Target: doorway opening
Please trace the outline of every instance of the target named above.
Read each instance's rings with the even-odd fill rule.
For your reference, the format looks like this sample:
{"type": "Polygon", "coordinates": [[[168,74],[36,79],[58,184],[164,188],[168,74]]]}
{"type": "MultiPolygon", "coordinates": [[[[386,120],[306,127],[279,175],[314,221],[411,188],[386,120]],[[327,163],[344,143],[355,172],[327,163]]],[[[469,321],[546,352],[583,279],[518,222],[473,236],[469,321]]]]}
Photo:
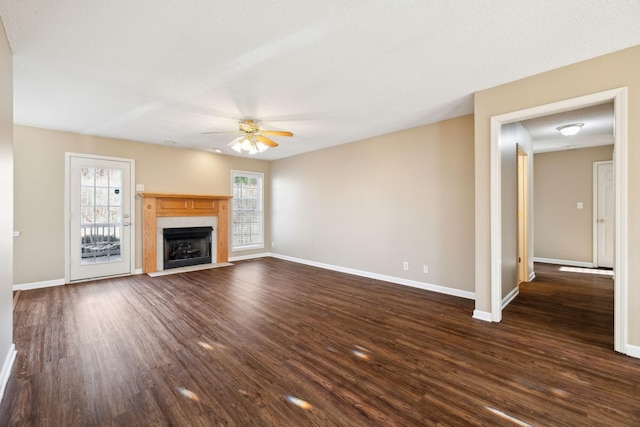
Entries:
{"type": "Polygon", "coordinates": [[[614,288],[614,350],[626,354],[627,340],[627,267],[628,263],[626,234],[627,226],[626,203],[627,176],[626,157],[627,147],[626,126],[627,116],[626,87],[612,90],[496,116],[491,118],[491,145],[490,149],[491,163],[491,285],[491,321],[498,322],[502,320],[502,300],[501,296],[502,284],[501,269],[502,261],[502,231],[500,225],[500,216],[502,201],[500,189],[502,177],[501,175],[500,138],[502,126],[508,124],[546,115],[568,111],[613,101],[614,105],[614,155],[615,221],[614,271],[615,275],[614,288]]]}

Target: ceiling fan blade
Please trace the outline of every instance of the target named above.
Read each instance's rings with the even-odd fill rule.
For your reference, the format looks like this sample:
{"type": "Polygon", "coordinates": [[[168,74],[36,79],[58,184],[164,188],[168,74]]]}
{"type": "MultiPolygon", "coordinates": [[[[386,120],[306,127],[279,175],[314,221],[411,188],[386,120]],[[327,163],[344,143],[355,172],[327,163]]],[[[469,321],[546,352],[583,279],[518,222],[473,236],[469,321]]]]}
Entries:
{"type": "Polygon", "coordinates": [[[270,139],[265,137],[261,135],[256,135],[256,138],[261,142],[270,147],[274,148],[278,146],[278,144],[270,139]]]}
{"type": "Polygon", "coordinates": [[[261,130],[260,130],[261,135],[262,134],[269,135],[284,136],[291,137],[293,136],[293,132],[283,131],[261,130]]]}
{"type": "Polygon", "coordinates": [[[204,135],[209,134],[227,134],[238,133],[237,129],[236,131],[223,131],[205,132],[200,133],[204,135]]]}

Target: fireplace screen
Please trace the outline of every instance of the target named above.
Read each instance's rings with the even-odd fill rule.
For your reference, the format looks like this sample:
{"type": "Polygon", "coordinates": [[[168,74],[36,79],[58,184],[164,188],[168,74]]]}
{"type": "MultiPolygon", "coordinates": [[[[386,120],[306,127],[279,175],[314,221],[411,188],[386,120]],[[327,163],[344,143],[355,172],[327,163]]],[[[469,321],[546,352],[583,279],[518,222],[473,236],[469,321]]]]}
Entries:
{"type": "Polygon", "coordinates": [[[201,264],[207,264],[212,262],[211,252],[212,232],[212,227],[190,227],[186,228],[166,228],[163,230],[164,244],[164,270],[168,269],[201,264]]]}

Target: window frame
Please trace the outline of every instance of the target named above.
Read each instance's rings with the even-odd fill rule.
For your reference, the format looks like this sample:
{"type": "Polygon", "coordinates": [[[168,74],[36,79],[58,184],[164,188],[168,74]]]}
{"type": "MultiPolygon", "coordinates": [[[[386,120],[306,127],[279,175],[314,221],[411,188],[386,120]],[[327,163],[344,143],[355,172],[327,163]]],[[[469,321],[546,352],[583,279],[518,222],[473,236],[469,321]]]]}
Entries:
{"type": "Polygon", "coordinates": [[[264,249],[265,234],[264,225],[264,173],[259,172],[235,170],[231,170],[231,192],[232,196],[231,203],[231,228],[231,252],[260,249],[264,249]],[[260,242],[254,242],[236,245],[236,236],[234,224],[235,220],[237,200],[242,200],[235,197],[235,180],[236,176],[242,176],[250,178],[257,178],[259,181],[259,205],[260,237],[260,242]]]}

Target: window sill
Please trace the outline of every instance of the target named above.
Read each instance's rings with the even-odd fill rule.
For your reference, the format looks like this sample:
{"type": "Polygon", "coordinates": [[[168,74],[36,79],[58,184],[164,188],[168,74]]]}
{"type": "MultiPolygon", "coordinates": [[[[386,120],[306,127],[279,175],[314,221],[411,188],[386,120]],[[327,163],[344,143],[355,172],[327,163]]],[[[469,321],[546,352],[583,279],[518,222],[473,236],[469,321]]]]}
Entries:
{"type": "Polygon", "coordinates": [[[231,250],[233,252],[237,252],[253,250],[260,249],[264,249],[264,244],[259,244],[261,245],[255,245],[236,247],[232,247],[231,250]]]}

